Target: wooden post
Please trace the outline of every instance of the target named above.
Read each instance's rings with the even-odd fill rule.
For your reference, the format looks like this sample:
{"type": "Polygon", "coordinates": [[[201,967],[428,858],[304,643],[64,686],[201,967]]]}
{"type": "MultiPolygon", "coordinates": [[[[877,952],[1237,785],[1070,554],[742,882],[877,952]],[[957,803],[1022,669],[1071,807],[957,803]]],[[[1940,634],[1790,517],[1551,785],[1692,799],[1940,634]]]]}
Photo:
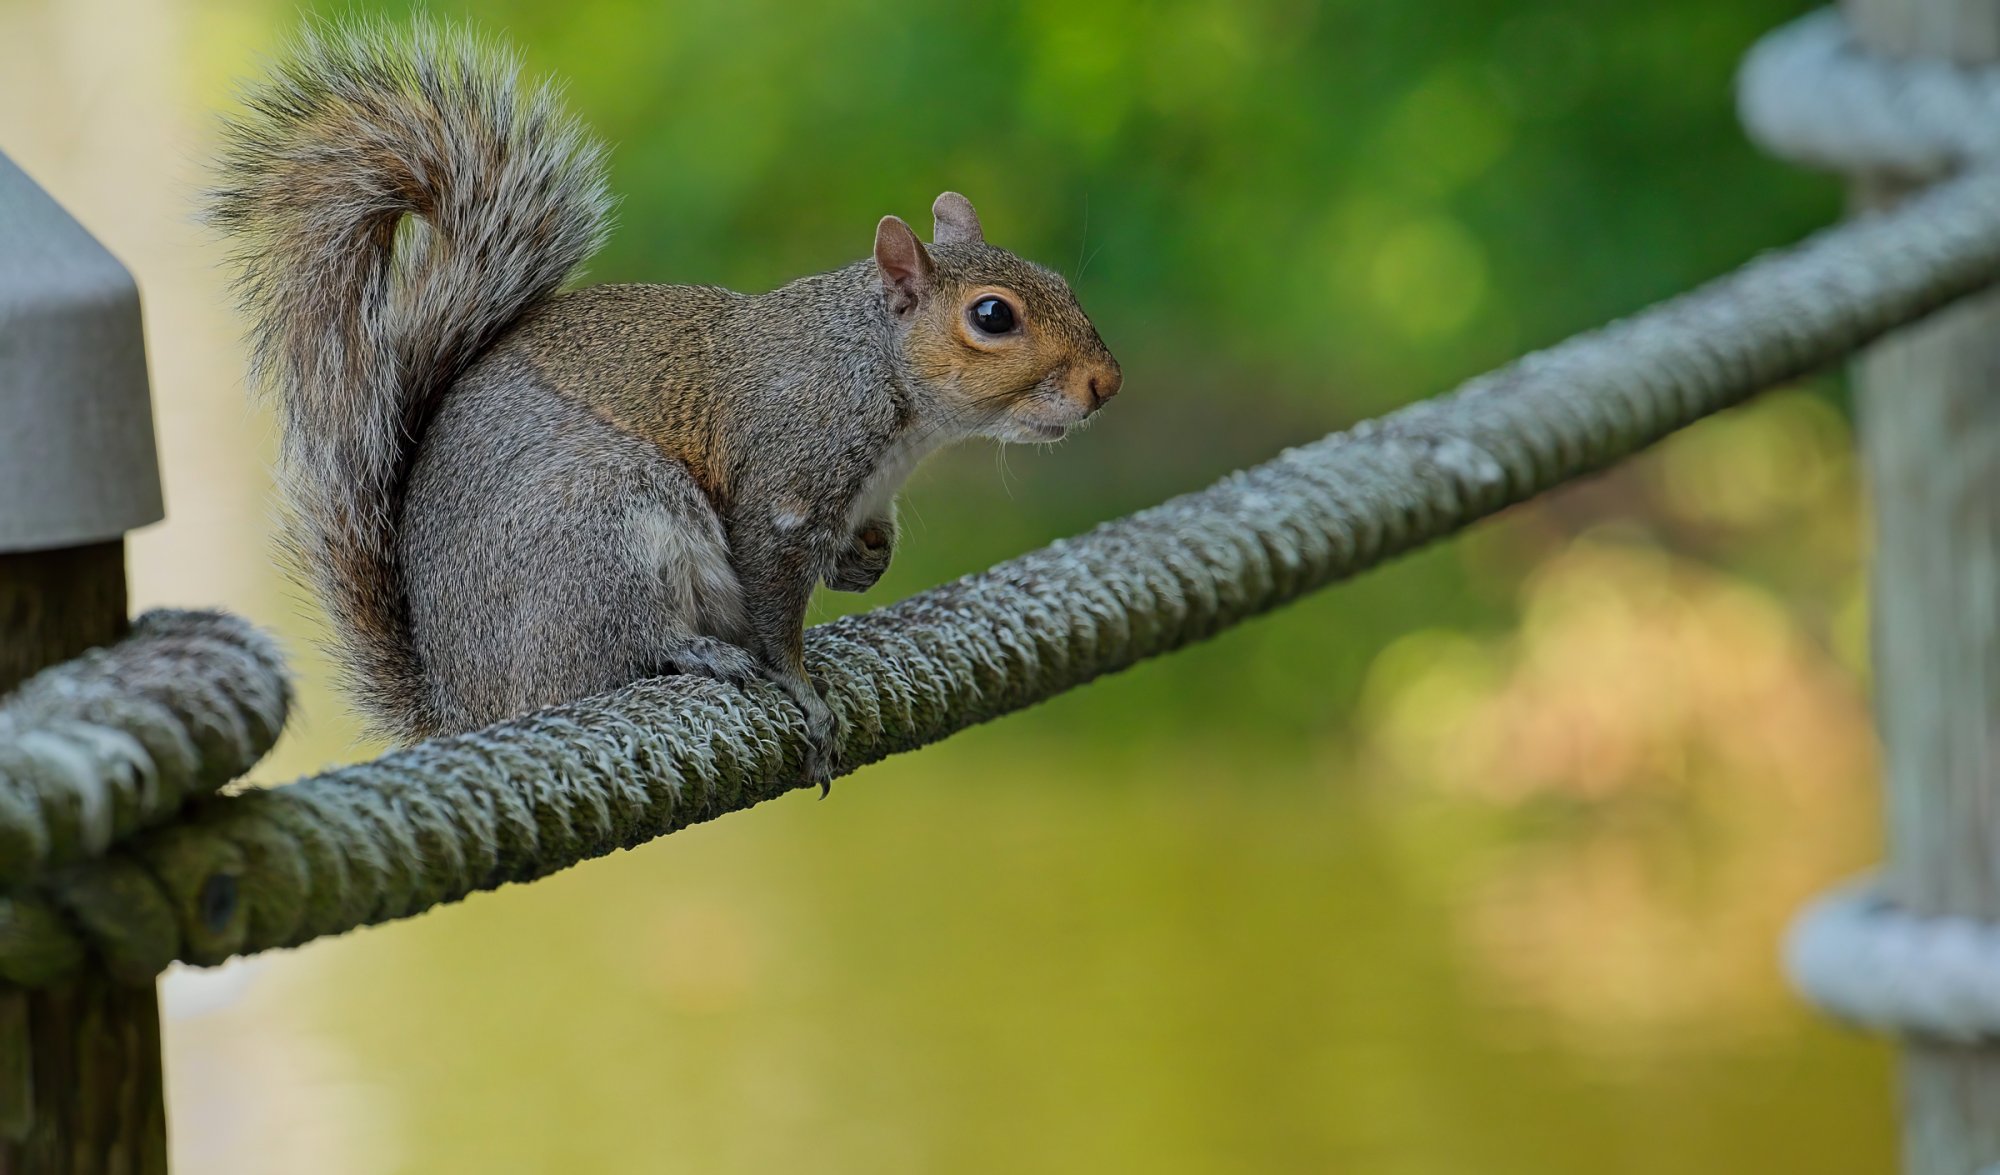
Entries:
{"type": "MultiPolygon", "coordinates": [[[[137,289],[124,268],[5,157],[0,155],[0,694],[40,668],[118,638],[127,623],[123,533],[161,517],[137,289]]],[[[30,991],[0,987],[0,1175],[165,1175],[167,1158],[159,1018],[155,985],[125,986],[94,966],[64,986],[30,991]]]]}
{"type": "MultiPolygon", "coordinates": [[[[1870,351],[1856,367],[1857,400],[1877,538],[1872,587],[1874,693],[1888,791],[1889,883],[1896,898],[1912,911],[2000,920],[2000,298],[1990,294],[1962,304],[1870,351]]],[[[1915,1175],[1970,1175],[2000,1161],[2000,1047],[1913,1041],[1905,1048],[1902,1067],[1905,1169],[1915,1175]]],[[[1990,0],[1847,0],[1846,12],[1861,42],[1878,53],[1980,63],[2000,62],[2000,5],[1990,0]]],[[[1857,185],[1856,202],[1873,207],[1899,198],[1894,184],[1878,178],[1857,185]]]]}
{"type": "MultiPolygon", "coordinates": [[[[157,998],[153,987],[118,984],[97,971],[63,986],[30,992],[0,991],[0,1046],[11,1053],[0,1058],[0,1173],[7,1175],[162,1175],[167,1169],[163,1078],[157,998]]],[[[0,554],[0,693],[41,667],[117,638],[127,624],[122,540],[50,551],[0,554]]]]}
{"type": "Polygon", "coordinates": [[[123,540],[46,551],[0,554],[0,694],[6,693],[43,667],[75,657],[79,652],[117,640],[127,627],[123,540]]]}

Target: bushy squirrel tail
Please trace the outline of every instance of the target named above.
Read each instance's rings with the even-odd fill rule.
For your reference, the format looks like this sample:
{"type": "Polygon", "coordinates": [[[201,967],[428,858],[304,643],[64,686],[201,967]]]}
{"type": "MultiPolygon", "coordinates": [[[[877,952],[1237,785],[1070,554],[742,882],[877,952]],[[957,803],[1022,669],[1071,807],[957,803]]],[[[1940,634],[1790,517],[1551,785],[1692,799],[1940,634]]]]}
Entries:
{"type": "Polygon", "coordinates": [[[406,739],[436,733],[437,721],[413,644],[397,556],[396,530],[413,455],[435,401],[504,329],[559,288],[602,241],[611,214],[600,146],[562,110],[550,86],[523,87],[516,59],[463,33],[425,24],[404,32],[372,27],[309,31],[268,80],[246,94],[243,111],[227,122],[204,219],[234,240],[240,302],[251,323],[252,377],[276,394],[282,430],[280,477],[288,503],[286,550],[325,604],[350,689],[381,732],[406,739]]]}

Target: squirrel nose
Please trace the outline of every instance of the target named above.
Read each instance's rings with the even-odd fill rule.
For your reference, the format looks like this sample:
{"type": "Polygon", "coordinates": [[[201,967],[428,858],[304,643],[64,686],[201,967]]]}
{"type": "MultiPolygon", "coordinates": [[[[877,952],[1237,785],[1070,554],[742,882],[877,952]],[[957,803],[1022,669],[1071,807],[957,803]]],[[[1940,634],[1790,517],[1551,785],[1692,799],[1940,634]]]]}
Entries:
{"type": "Polygon", "coordinates": [[[1087,384],[1093,398],[1093,406],[1098,406],[1116,396],[1122,385],[1122,374],[1118,367],[1114,365],[1099,370],[1088,377],[1087,384]]]}

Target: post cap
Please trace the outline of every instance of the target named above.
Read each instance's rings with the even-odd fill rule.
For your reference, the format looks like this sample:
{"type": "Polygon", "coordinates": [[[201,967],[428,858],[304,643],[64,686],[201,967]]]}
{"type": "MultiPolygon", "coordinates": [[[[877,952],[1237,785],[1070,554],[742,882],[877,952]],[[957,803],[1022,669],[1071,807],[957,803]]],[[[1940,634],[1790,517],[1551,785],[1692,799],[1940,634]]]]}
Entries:
{"type": "Polygon", "coordinates": [[[0,152],[0,553],[104,542],[163,517],[137,286],[127,270],[15,164],[0,152]]]}

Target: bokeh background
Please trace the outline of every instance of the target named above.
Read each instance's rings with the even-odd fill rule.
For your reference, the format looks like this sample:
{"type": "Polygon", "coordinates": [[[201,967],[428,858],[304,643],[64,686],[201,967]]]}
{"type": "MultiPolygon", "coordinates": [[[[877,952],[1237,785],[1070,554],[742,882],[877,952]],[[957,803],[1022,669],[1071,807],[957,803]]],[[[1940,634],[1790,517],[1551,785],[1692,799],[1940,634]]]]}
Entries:
{"type": "MultiPolygon", "coordinates": [[[[1790,388],[1678,436],[1626,467],[1215,641],[846,780],[824,804],[803,794],[532,885],[248,964],[165,980],[174,1149],[187,1172],[1101,1171],[1875,1172],[1891,1164],[1889,1055],[1810,1016],[1782,987],[1774,943],[1795,906],[1878,851],[1874,753],[1865,705],[1863,534],[1845,393],[1832,381],[1790,388]]],[[[1093,430],[1053,451],[972,448],[937,459],[911,485],[897,566],[860,607],[898,597],[1159,499],[1688,287],[1839,215],[1837,185],[1758,158],[1732,121],[1731,71],[1754,37],[1805,8],[1789,0],[1607,5],[1580,0],[1026,0],[984,5],[758,0],[507,0],[432,8],[508,35],[610,142],[622,223],[591,278],[719,282],[754,290],[862,255],[883,212],[919,219],[940,188],[970,193],[995,240],[1068,271],[1126,369],[1128,390],[1093,430]]],[[[304,710],[265,781],[371,754],[312,652],[315,612],[269,559],[269,414],[249,400],[215,246],[188,219],[215,113],[300,22],[303,9],[267,0],[0,0],[0,143],[133,267],[145,292],[170,519],[131,541],[137,603],[227,604],[284,634],[304,673],[304,710]]],[[[321,6],[402,17],[403,3],[321,6]]]]}

